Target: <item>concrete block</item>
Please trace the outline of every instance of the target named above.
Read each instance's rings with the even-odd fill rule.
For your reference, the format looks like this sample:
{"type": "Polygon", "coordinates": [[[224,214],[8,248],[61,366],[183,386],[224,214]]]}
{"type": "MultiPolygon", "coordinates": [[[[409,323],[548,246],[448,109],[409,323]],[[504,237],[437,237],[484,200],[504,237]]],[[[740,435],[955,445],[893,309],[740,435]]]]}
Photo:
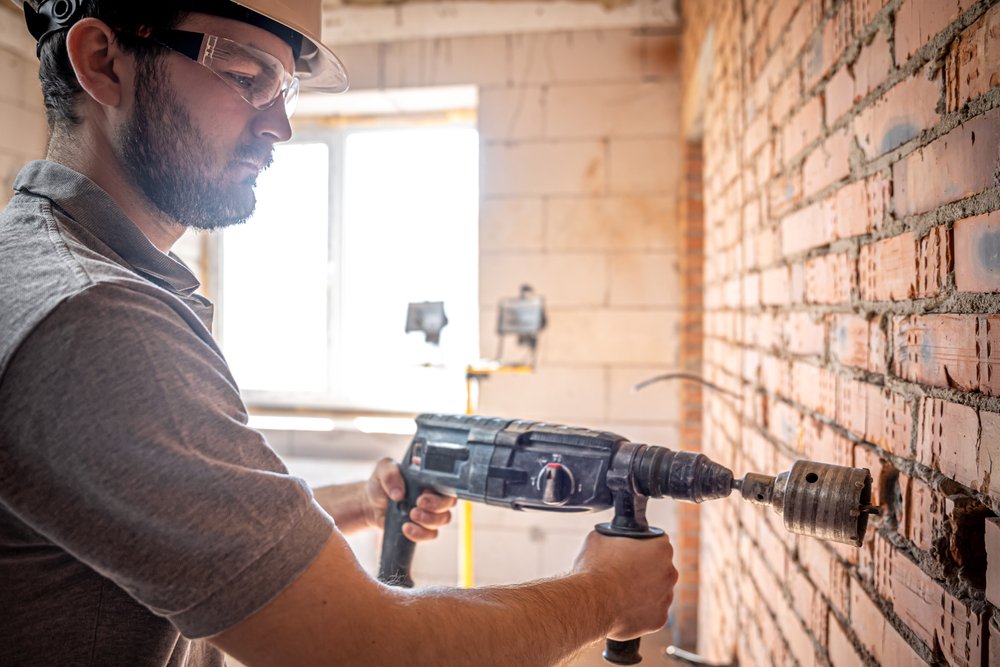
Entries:
{"type": "Polygon", "coordinates": [[[680,166],[680,140],[671,138],[657,139],[612,139],[610,143],[609,186],[612,194],[661,194],[675,192],[679,184],[680,166]]]}
{"type": "Polygon", "coordinates": [[[676,343],[679,326],[679,314],[673,312],[630,309],[603,310],[554,310],[549,312],[549,325],[541,351],[541,359],[548,364],[649,364],[669,366],[677,363],[678,351],[676,343]]]}
{"type": "Polygon", "coordinates": [[[511,251],[540,251],[544,244],[543,202],[542,198],[517,197],[513,198],[487,198],[480,201],[479,218],[479,250],[484,253],[511,251]]]}
{"type": "Polygon", "coordinates": [[[19,55],[26,59],[34,59],[35,42],[25,26],[23,14],[19,9],[14,11],[0,12],[0,49],[19,55]]]}
{"type": "Polygon", "coordinates": [[[603,256],[588,254],[554,255],[547,254],[506,253],[493,255],[484,255],[480,261],[480,305],[496,305],[501,298],[518,296],[520,285],[526,284],[531,285],[537,293],[544,297],[547,308],[561,307],[598,306],[604,302],[607,286],[607,262],[603,256]]]}
{"type": "MultiPolygon", "coordinates": [[[[480,389],[479,413],[500,416],[515,416],[521,418],[585,425],[586,421],[603,418],[605,409],[605,374],[601,368],[568,368],[539,367],[531,375],[495,375],[482,382],[480,389]]],[[[551,342],[547,336],[541,339],[542,350],[551,342]]]]}
{"type": "Polygon", "coordinates": [[[507,83],[507,39],[502,36],[476,36],[407,41],[381,45],[383,57],[383,77],[381,83],[386,88],[467,84],[477,84],[483,86],[495,86],[507,83]]]}
{"type": "Polygon", "coordinates": [[[479,94],[478,119],[478,127],[481,139],[486,141],[496,140],[540,139],[545,135],[547,102],[549,93],[545,86],[523,87],[481,88],[479,94]]]}
{"type": "Polygon", "coordinates": [[[350,90],[355,91],[380,88],[384,87],[381,77],[383,53],[383,47],[378,44],[345,44],[333,46],[334,51],[343,62],[348,73],[350,84],[350,90]]]}
{"type": "Polygon", "coordinates": [[[517,34],[510,37],[510,82],[516,85],[531,83],[589,82],[641,80],[645,67],[642,43],[643,37],[628,29],[577,31],[517,34]]]}
{"type": "Polygon", "coordinates": [[[605,145],[599,141],[567,141],[500,144],[485,144],[481,156],[481,192],[484,196],[507,195],[603,195],[606,189],[605,145]]]}
{"type": "Polygon", "coordinates": [[[612,306],[661,307],[680,308],[682,294],[678,258],[674,255],[662,253],[628,254],[608,256],[608,303],[612,306]]]}
{"type": "MultiPolygon", "coordinates": [[[[541,552],[546,538],[545,533],[520,526],[505,528],[488,527],[477,525],[474,529],[474,564],[477,584],[506,584],[522,582],[540,577],[541,552]]],[[[515,518],[523,516],[523,513],[506,510],[515,518]]]]}
{"type": "Polygon", "coordinates": [[[680,419],[680,382],[662,382],[653,384],[639,391],[633,389],[636,384],[664,372],[664,368],[648,368],[612,368],[608,371],[609,375],[608,413],[609,419],[627,422],[668,422],[677,423],[680,419]]]}
{"type": "Polygon", "coordinates": [[[0,115],[6,128],[17,128],[16,132],[7,131],[0,134],[0,153],[28,156],[32,159],[39,159],[44,157],[48,140],[48,130],[44,113],[36,109],[29,109],[6,102],[0,104],[0,115]]]}
{"type": "Polygon", "coordinates": [[[671,195],[593,198],[575,198],[555,197],[546,199],[545,209],[546,227],[545,245],[549,250],[646,251],[669,251],[677,249],[676,197],[671,195]]]}
{"type": "Polygon", "coordinates": [[[564,138],[636,136],[677,136],[680,128],[680,81],[674,79],[669,81],[612,84],[608,83],[549,87],[545,110],[545,125],[547,137],[564,138]]]}

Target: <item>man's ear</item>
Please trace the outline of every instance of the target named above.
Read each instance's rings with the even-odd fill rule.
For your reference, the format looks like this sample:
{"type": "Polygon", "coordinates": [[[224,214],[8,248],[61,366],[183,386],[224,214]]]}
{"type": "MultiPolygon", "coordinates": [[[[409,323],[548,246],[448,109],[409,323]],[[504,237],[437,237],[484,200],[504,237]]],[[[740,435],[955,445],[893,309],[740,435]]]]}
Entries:
{"type": "Polygon", "coordinates": [[[89,17],[79,21],[70,28],[66,37],[67,54],[78,81],[85,92],[101,105],[116,107],[120,105],[123,97],[122,82],[119,75],[122,59],[126,57],[119,47],[112,29],[103,22],[95,18],[89,17]]]}

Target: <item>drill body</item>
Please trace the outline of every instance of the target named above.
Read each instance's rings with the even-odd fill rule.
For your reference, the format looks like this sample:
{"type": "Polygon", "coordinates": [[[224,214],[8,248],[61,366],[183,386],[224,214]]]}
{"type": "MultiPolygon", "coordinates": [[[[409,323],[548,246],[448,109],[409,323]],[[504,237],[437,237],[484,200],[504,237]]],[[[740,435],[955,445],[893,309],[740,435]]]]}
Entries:
{"type": "MultiPolygon", "coordinates": [[[[866,470],[798,460],[790,471],[772,477],[751,473],[742,480],[734,480],[732,471],[701,454],[635,443],[613,433],[530,421],[473,416],[425,414],[416,418],[418,428],[400,465],[406,488],[405,499],[388,505],[378,579],[391,585],[411,587],[410,569],[415,547],[401,531],[420,494],[426,490],[471,501],[523,510],[558,512],[592,512],[615,508],[613,520],[594,526],[597,531],[608,536],[644,539],[664,534],[647,524],[645,510],[648,498],[666,497],[696,503],[729,496],[736,488],[748,502],[770,506],[783,516],[789,531],[860,545],[871,509],[871,477],[866,470]]],[[[639,661],[639,639],[622,642],[608,640],[604,658],[616,664],[634,664],[639,661]]]]}
{"type": "Polygon", "coordinates": [[[416,419],[418,428],[400,466],[406,483],[406,499],[389,507],[383,544],[381,580],[410,587],[409,562],[412,558],[412,544],[401,535],[402,525],[421,492],[430,489],[444,495],[519,510],[536,510],[552,512],[593,512],[616,508],[613,530],[634,531],[637,537],[647,529],[644,510],[646,498],[667,496],[695,502],[730,495],[732,488],[732,472],[701,455],[633,443],[613,433],[529,421],[460,415],[421,415],[416,419]]]}

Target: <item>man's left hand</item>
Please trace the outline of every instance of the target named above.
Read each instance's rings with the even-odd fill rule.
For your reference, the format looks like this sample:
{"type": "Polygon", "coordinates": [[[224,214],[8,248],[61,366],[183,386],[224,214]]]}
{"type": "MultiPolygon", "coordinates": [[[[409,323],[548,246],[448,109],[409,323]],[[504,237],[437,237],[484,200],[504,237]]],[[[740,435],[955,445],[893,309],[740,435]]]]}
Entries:
{"type": "MultiPolygon", "coordinates": [[[[390,499],[396,501],[403,499],[405,492],[405,483],[397,463],[389,458],[383,458],[377,463],[374,471],[364,487],[367,506],[366,517],[370,526],[380,529],[384,526],[386,510],[390,499]]],[[[410,540],[416,542],[432,540],[437,537],[439,528],[447,524],[452,519],[450,510],[456,503],[456,498],[439,495],[430,491],[425,491],[419,496],[415,507],[411,509],[409,516],[410,521],[403,525],[403,533],[410,540]]]]}

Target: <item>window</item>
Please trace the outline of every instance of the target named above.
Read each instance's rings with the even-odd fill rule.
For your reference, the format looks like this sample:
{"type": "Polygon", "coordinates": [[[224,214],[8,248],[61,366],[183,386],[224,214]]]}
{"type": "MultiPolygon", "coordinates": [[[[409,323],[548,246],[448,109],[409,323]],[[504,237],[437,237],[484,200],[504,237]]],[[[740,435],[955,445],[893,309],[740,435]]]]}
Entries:
{"type": "Polygon", "coordinates": [[[251,406],[302,406],[381,411],[461,411],[465,400],[464,367],[478,357],[478,134],[469,124],[347,126],[296,134],[295,142],[276,146],[274,163],[258,180],[256,213],[248,224],[224,230],[220,243],[220,340],[235,377],[251,406]],[[449,324],[443,330],[438,348],[427,344],[419,333],[404,333],[408,302],[444,301],[449,324]]]}

